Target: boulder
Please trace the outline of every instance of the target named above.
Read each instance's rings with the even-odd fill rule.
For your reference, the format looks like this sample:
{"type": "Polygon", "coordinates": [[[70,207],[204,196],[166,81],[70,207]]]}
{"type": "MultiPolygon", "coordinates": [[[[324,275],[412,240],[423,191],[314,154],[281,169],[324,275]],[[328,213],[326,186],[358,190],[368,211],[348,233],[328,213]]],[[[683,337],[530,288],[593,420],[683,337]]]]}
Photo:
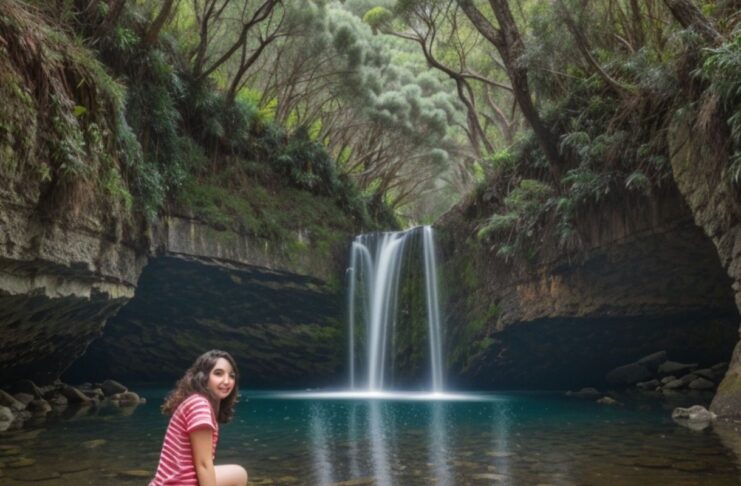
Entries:
{"type": "Polygon", "coordinates": [[[81,390],[83,394],[96,401],[104,400],[105,396],[105,395],[102,389],[100,388],[96,388],[92,389],[89,389],[81,390]]]}
{"type": "Polygon", "coordinates": [[[672,361],[666,361],[660,365],[658,369],[658,373],[663,376],[668,375],[680,375],[691,371],[697,368],[698,364],[695,363],[691,364],[685,364],[672,361]]]}
{"type": "Polygon", "coordinates": [[[686,387],[693,381],[697,378],[694,374],[689,374],[679,378],[671,381],[662,386],[666,389],[671,389],[669,390],[684,388],[686,387]]]}
{"type": "Polygon", "coordinates": [[[52,409],[51,405],[45,400],[41,399],[32,400],[28,405],[27,409],[33,413],[39,415],[49,413],[52,409]]]}
{"type": "Polygon", "coordinates": [[[66,397],[69,403],[76,404],[90,404],[94,401],[84,394],[78,389],[68,385],[62,385],[60,391],[62,395],[66,397]]]}
{"type": "Polygon", "coordinates": [[[24,407],[27,407],[29,403],[35,399],[33,395],[25,393],[16,393],[12,396],[20,402],[23,403],[24,407]]]}
{"type": "Polygon", "coordinates": [[[693,374],[707,379],[708,380],[714,380],[715,378],[715,372],[711,371],[713,370],[709,368],[703,368],[705,369],[701,369],[693,371],[693,374]]]}
{"type": "Polygon", "coordinates": [[[109,397],[116,394],[123,393],[128,391],[127,387],[118,382],[114,380],[108,379],[103,382],[100,387],[105,395],[105,396],[109,397]]]}
{"type": "Polygon", "coordinates": [[[701,376],[694,379],[694,380],[689,383],[689,388],[695,390],[710,390],[715,388],[715,383],[701,376]]]}
{"type": "Polygon", "coordinates": [[[728,363],[724,362],[722,362],[714,365],[710,368],[714,371],[719,371],[725,373],[728,367],[728,363]]]}
{"type": "Polygon", "coordinates": [[[672,418],[676,420],[687,420],[697,422],[706,422],[715,420],[716,416],[713,412],[708,411],[705,407],[699,405],[695,405],[688,408],[683,408],[679,407],[674,409],[672,413],[672,418]]]}
{"type": "Polygon", "coordinates": [[[7,407],[14,411],[19,412],[26,409],[25,404],[19,401],[8,393],[0,389],[0,406],[7,407]]]}
{"type": "Polygon", "coordinates": [[[9,407],[5,406],[0,406],[0,431],[4,431],[8,429],[15,418],[13,413],[9,407]]]}
{"type": "Polygon", "coordinates": [[[42,398],[49,401],[54,397],[59,395],[61,387],[61,384],[51,384],[53,385],[48,385],[40,388],[42,392],[42,398]]]}
{"type": "Polygon", "coordinates": [[[630,385],[647,380],[653,377],[653,374],[643,365],[636,363],[631,363],[614,369],[609,372],[606,377],[608,382],[617,385],[630,385]]]}
{"type": "Polygon", "coordinates": [[[50,404],[54,407],[66,407],[68,404],[68,400],[64,395],[58,394],[57,394],[48,399],[50,404]]]}
{"type": "Polygon", "coordinates": [[[661,364],[667,361],[667,352],[664,350],[662,350],[643,357],[644,358],[639,359],[636,363],[644,366],[650,370],[655,372],[661,364]]]}
{"type": "Polygon", "coordinates": [[[115,394],[110,397],[111,402],[117,405],[122,406],[137,405],[145,402],[134,392],[126,391],[128,392],[124,392],[115,394]]]}
{"type": "Polygon", "coordinates": [[[639,389],[644,390],[654,390],[660,386],[661,384],[658,379],[652,379],[652,380],[641,382],[636,385],[639,389]]]}

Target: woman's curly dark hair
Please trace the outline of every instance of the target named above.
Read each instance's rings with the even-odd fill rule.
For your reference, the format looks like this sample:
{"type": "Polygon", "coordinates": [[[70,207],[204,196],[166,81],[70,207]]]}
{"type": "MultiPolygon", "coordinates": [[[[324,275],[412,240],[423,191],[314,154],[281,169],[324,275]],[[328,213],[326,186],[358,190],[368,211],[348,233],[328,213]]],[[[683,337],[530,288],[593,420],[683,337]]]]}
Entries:
{"type": "Polygon", "coordinates": [[[232,356],[227,352],[219,350],[211,350],[198,357],[182,378],[177,382],[175,387],[166,398],[161,408],[162,412],[169,415],[173,414],[177,407],[192,394],[197,393],[203,395],[209,399],[214,410],[218,410],[217,420],[221,423],[228,423],[233,417],[238,393],[239,373],[236,363],[232,356]],[[234,387],[229,395],[220,401],[208,388],[209,376],[219,358],[224,358],[230,363],[235,375],[234,387]]]}

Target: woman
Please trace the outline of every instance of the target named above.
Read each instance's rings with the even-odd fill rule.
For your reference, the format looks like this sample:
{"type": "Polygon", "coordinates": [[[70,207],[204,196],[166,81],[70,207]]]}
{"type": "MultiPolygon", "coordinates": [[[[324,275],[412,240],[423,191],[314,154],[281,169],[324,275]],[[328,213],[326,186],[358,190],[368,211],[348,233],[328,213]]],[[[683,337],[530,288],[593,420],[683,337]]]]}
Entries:
{"type": "Polygon", "coordinates": [[[237,398],[239,373],[235,362],[229,353],[212,349],[200,356],[177,383],[175,389],[168,395],[162,408],[163,413],[172,415],[165,436],[157,472],[149,486],[175,485],[180,486],[245,486],[247,482],[247,471],[239,465],[214,465],[213,461],[219,434],[219,423],[227,423],[232,419],[237,398]]]}

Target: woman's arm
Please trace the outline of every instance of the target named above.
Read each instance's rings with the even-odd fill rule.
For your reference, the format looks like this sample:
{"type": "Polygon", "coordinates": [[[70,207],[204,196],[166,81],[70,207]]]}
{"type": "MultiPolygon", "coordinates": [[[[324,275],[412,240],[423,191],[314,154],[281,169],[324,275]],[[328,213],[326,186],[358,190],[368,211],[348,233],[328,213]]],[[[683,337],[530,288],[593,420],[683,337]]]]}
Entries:
{"type": "Polygon", "coordinates": [[[213,431],[209,428],[199,428],[189,433],[193,454],[193,460],[199,484],[199,486],[216,486],[216,480],[212,454],[212,437],[213,431]]]}

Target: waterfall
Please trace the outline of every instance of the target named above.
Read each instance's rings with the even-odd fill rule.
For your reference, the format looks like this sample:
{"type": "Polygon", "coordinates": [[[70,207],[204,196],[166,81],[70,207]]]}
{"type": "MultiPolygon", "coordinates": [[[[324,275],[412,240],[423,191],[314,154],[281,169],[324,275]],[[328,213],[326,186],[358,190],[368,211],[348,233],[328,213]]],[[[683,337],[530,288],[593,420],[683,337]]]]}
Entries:
{"type": "Polygon", "coordinates": [[[400,278],[405,261],[405,252],[411,242],[421,241],[424,272],[428,338],[430,360],[431,392],[443,392],[443,385],[439,299],[437,284],[436,259],[432,227],[426,226],[405,231],[359,235],[351,245],[350,266],[347,270],[348,286],[347,318],[348,326],[349,365],[350,389],[357,389],[357,357],[360,351],[366,363],[363,371],[366,375],[365,387],[372,392],[383,391],[390,344],[396,323],[399,296],[400,278]],[[365,330],[365,346],[363,350],[356,350],[357,313],[363,316],[362,323],[365,330]]]}
{"type": "Polygon", "coordinates": [[[428,317],[428,327],[430,347],[432,382],[432,392],[441,392],[443,389],[440,320],[439,303],[437,282],[436,257],[433,234],[430,226],[423,227],[423,243],[425,267],[426,290],[428,317]]]}

